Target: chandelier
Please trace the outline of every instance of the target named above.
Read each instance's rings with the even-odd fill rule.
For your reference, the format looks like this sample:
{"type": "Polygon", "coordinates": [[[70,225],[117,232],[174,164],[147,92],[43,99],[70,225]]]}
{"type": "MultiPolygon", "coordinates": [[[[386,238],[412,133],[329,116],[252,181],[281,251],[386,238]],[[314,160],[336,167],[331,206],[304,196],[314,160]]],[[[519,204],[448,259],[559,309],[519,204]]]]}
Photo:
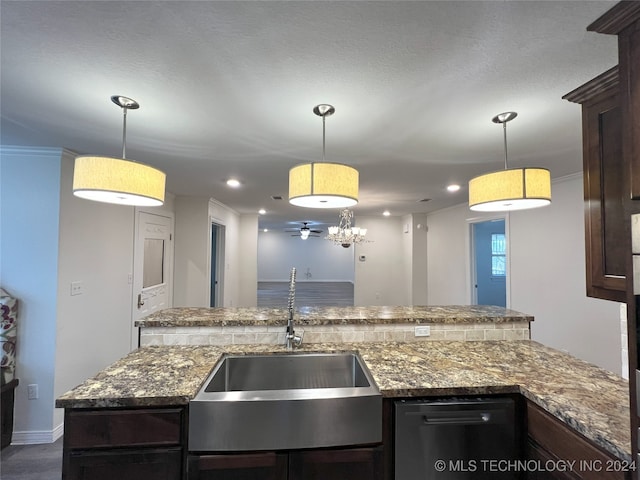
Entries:
{"type": "Polygon", "coordinates": [[[328,235],[324,238],[331,241],[336,245],[340,245],[345,248],[349,248],[351,244],[359,244],[365,242],[365,236],[367,232],[367,229],[352,226],[353,212],[348,209],[343,209],[340,213],[338,226],[330,226],[328,229],[328,235]]]}

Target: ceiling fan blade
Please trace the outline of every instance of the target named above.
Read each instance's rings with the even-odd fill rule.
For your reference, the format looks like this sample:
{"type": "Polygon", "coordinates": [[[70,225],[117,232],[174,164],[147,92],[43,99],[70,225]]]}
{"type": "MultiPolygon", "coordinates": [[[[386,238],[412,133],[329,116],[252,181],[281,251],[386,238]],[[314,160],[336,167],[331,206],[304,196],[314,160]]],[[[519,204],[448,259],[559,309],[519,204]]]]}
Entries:
{"type": "Polygon", "coordinates": [[[322,230],[310,230],[311,233],[322,233],[322,230]]]}

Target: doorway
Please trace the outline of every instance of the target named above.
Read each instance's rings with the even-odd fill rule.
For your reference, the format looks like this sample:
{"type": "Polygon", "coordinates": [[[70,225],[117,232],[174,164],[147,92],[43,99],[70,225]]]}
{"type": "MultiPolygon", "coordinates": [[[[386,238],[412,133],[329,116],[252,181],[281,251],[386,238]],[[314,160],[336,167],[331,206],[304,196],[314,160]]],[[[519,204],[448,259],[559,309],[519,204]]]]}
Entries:
{"type": "Polygon", "coordinates": [[[210,299],[209,303],[210,307],[218,307],[222,306],[224,279],[224,250],[225,226],[214,223],[211,223],[210,242],[210,299]]]}
{"type": "Polygon", "coordinates": [[[505,229],[505,219],[501,218],[473,223],[471,225],[473,267],[472,278],[473,303],[477,305],[492,305],[506,307],[507,301],[507,277],[508,273],[507,264],[507,239],[505,229]]]}
{"type": "Polygon", "coordinates": [[[173,217],[166,216],[136,211],[136,234],[134,242],[134,263],[132,283],[133,287],[131,349],[139,347],[139,329],[134,326],[134,322],[154,312],[172,306],[173,254],[173,217]]]}

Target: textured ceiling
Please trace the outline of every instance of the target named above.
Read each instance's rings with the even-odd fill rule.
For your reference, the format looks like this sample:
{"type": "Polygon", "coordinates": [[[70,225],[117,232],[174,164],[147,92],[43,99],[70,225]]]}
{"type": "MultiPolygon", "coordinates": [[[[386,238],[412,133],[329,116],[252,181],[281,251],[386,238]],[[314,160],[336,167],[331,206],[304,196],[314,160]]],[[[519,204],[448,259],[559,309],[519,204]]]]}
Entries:
{"type": "Polygon", "coordinates": [[[3,144],[64,147],[76,152],[119,156],[121,149],[122,113],[108,98],[115,93],[135,98],[142,106],[128,115],[126,157],[154,165],[168,173],[167,190],[175,194],[213,197],[242,213],[269,212],[260,218],[261,226],[282,226],[284,221],[332,221],[338,213],[304,209],[287,205],[287,179],[290,166],[322,158],[322,121],[311,112],[316,103],[331,103],[337,114],[327,119],[327,160],[346,163],[360,170],[360,199],[355,215],[376,215],[387,209],[394,215],[430,211],[467,201],[466,183],[472,176],[503,167],[502,127],[491,122],[493,115],[514,109],[520,116],[508,125],[509,166],[533,165],[549,168],[554,178],[581,171],[580,107],[562,100],[561,96],[617,63],[617,37],[586,32],[586,26],[611,7],[613,2],[506,1],[246,2],[0,1],[1,31],[1,139],[3,144]],[[243,186],[233,191],[224,184],[229,177],[238,177],[243,186]],[[463,185],[462,191],[451,195],[444,188],[452,181],[463,185]],[[271,195],[282,195],[284,201],[271,200],[271,195]]]}

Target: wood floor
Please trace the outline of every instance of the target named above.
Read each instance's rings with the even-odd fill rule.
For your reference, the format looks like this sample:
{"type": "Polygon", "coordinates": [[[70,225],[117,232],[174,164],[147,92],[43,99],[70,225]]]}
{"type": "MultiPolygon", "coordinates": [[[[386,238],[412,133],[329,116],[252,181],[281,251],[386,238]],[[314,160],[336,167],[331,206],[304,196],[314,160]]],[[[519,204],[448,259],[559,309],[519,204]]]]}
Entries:
{"type": "MultiPolygon", "coordinates": [[[[348,282],[296,282],[295,307],[310,306],[353,306],[354,302],[354,287],[352,283],[348,282]]],[[[289,286],[289,282],[258,282],[258,298],[257,302],[259,307],[273,307],[286,308],[288,303],[289,286]]]]}

